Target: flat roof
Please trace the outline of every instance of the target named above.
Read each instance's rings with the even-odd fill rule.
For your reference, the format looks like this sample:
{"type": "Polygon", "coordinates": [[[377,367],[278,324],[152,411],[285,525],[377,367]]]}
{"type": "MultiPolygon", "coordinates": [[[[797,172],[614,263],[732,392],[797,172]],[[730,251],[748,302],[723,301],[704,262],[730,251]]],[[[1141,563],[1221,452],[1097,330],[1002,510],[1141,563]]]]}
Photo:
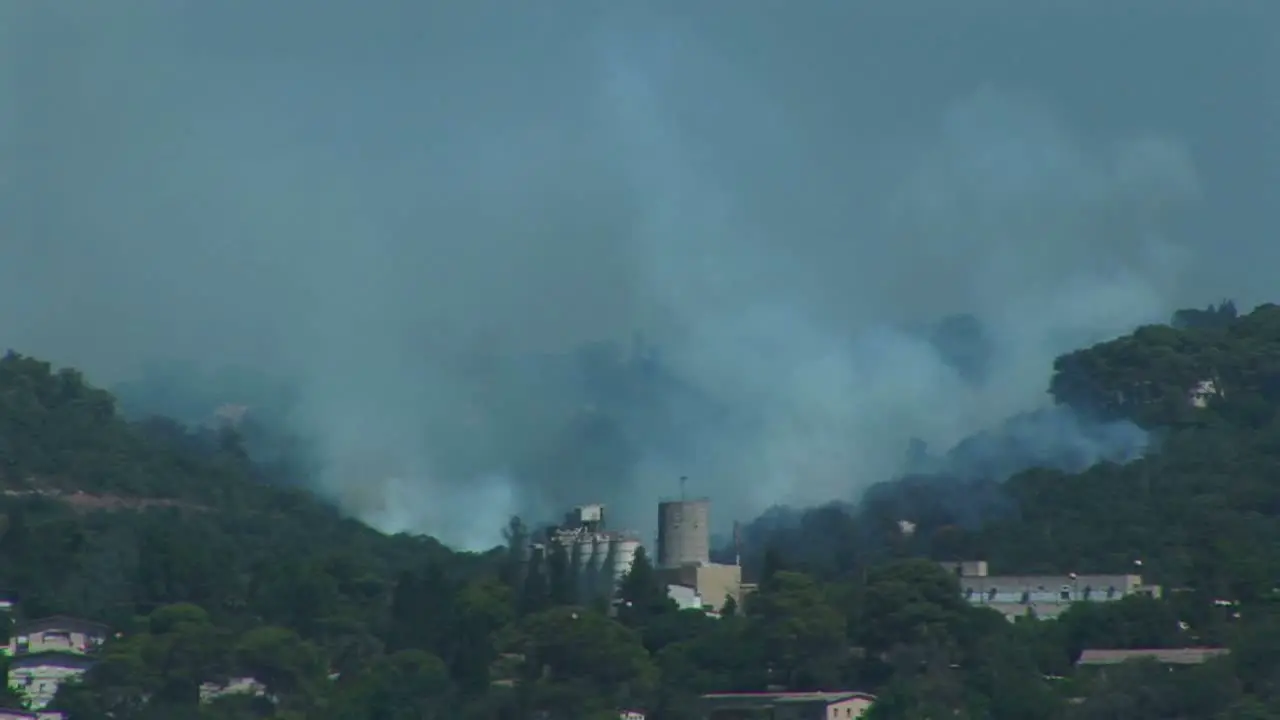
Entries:
{"type": "Polygon", "coordinates": [[[28,620],[15,623],[11,631],[12,636],[22,634],[35,630],[46,629],[69,630],[74,631],[81,630],[96,631],[105,634],[109,633],[110,629],[107,625],[83,619],[66,616],[56,615],[28,620]]]}
{"type": "Polygon", "coordinates": [[[709,702],[721,702],[725,703],[744,702],[755,704],[772,703],[770,704],[832,703],[855,699],[875,700],[875,696],[868,693],[856,691],[828,691],[826,692],[779,692],[771,693],[767,692],[745,693],[715,693],[702,695],[701,700],[709,702]]]}
{"type": "Polygon", "coordinates": [[[35,666],[48,666],[52,665],[71,666],[86,669],[97,663],[97,658],[92,655],[62,650],[44,650],[36,652],[16,654],[10,657],[9,662],[11,670],[35,666]]]}
{"type": "Polygon", "coordinates": [[[1113,649],[1109,650],[1089,649],[1083,650],[1077,664],[1082,665],[1104,665],[1117,664],[1136,659],[1152,659],[1163,664],[1201,664],[1214,657],[1228,654],[1229,650],[1225,648],[1203,647],[1186,647],[1184,648],[1149,649],[1113,649]]]}

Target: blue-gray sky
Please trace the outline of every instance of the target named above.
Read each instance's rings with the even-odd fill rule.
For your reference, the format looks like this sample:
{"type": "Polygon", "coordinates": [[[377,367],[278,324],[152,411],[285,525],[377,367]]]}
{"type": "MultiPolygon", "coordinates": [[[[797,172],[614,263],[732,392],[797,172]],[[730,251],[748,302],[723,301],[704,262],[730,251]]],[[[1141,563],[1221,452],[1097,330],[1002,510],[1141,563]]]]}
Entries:
{"type": "Polygon", "coordinates": [[[1280,266],[1280,90],[1272,76],[1280,63],[1277,10],[1261,2],[1093,3],[1052,11],[1049,4],[708,0],[701,2],[184,1],[0,0],[0,344],[82,367],[105,384],[160,356],[253,363],[302,382],[308,409],[299,422],[326,438],[328,473],[316,483],[371,520],[472,544],[495,534],[503,513],[604,498],[644,530],[656,492],[646,480],[684,472],[655,457],[627,481],[600,477],[598,488],[538,489],[510,475],[511,457],[551,421],[556,387],[514,394],[484,411],[522,420],[466,425],[476,391],[463,368],[477,348],[523,353],[645,331],[682,375],[762,420],[752,438],[708,431],[693,474],[724,516],[749,514],[774,501],[813,502],[850,495],[894,469],[909,436],[944,444],[1042,402],[1052,359],[1058,352],[1167,317],[1173,308],[1232,296],[1245,305],[1274,299],[1273,268],[1280,266]],[[930,349],[893,328],[955,312],[978,313],[994,333],[996,387],[966,388],[930,349]],[[462,478],[441,470],[438,456],[468,442],[485,449],[491,468],[462,478]]]}

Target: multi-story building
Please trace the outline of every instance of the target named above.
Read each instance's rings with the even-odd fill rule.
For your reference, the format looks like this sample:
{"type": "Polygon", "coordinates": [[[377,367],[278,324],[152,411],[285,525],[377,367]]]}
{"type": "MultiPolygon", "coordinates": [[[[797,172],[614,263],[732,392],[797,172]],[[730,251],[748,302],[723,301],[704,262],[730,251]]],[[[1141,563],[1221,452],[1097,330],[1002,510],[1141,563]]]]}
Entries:
{"type": "Polygon", "coordinates": [[[1141,574],[1081,574],[1071,573],[1063,575],[989,575],[987,561],[941,562],[946,569],[955,573],[960,583],[961,591],[968,602],[997,610],[1010,619],[1028,615],[1044,618],[1056,617],[1075,602],[1106,602],[1137,594],[1159,597],[1162,592],[1160,586],[1144,584],[1141,574]]]}
{"type": "Polygon", "coordinates": [[[74,618],[56,616],[14,623],[6,653],[9,657],[9,685],[26,698],[30,709],[40,711],[51,702],[60,684],[70,678],[79,677],[93,665],[95,653],[108,636],[109,629],[104,625],[74,618]]]}
{"type": "Polygon", "coordinates": [[[0,720],[62,720],[62,713],[41,713],[19,709],[5,708],[0,708],[0,720]]]}

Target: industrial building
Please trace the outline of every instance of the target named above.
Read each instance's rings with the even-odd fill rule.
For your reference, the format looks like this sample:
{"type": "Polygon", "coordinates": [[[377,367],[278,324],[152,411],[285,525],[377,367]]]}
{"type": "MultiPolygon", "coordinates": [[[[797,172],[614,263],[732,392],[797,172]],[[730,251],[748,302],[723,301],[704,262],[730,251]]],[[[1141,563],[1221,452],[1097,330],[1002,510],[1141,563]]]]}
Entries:
{"type": "Polygon", "coordinates": [[[687,565],[709,564],[710,560],[710,500],[704,498],[693,500],[667,501],[659,503],[657,566],[666,568],[687,565]]]}
{"type": "Polygon", "coordinates": [[[737,564],[730,565],[710,563],[710,503],[707,498],[689,500],[667,501],[659,503],[656,572],[661,581],[668,585],[669,594],[675,597],[682,593],[672,586],[687,588],[712,611],[720,611],[729,599],[741,604],[743,590],[741,567],[737,564]]]}
{"type": "MultiPolygon", "coordinates": [[[[729,598],[740,604],[744,591],[753,588],[742,583],[740,565],[710,563],[710,502],[705,499],[660,502],[655,574],[681,609],[704,609],[714,614],[723,608],[729,598]]],[[[571,569],[578,601],[584,603],[615,598],[621,580],[630,571],[641,544],[635,533],[607,529],[605,505],[589,504],[574,507],[559,526],[549,528],[530,544],[528,558],[545,557],[550,549],[562,549],[571,569]]]]}
{"type": "Polygon", "coordinates": [[[1073,602],[1106,602],[1137,594],[1159,597],[1162,592],[1160,586],[1144,584],[1141,574],[1081,574],[1071,573],[1064,575],[990,575],[987,561],[941,562],[943,567],[954,573],[960,581],[961,591],[968,603],[993,608],[1010,619],[1030,615],[1041,618],[1053,618],[1065,611],[1073,602]]]}
{"type": "Polygon", "coordinates": [[[567,514],[562,525],[548,530],[542,540],[533,544],[530,551],[534,554],[544,554],[549,547],[558,547],[564,550],[573,574],[579,601],[584,602],[601,599],[612,599],[622,578],[631,568],[640,545],[638,537],[633,533],[608,530],[605,523],[605,505],[589,504],[576,507],[567,514]]]}

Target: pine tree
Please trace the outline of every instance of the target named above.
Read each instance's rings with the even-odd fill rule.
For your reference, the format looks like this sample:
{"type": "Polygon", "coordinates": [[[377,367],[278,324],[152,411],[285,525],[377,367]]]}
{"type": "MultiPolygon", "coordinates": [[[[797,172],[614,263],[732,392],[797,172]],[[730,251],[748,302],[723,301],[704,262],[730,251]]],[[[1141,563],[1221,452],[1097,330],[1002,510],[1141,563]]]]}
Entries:
{"type": "Polygon", "coordinates": [[[675,609],[674,602],[669,598],[643,548],[639,548],[630,569],[622,579],[618,592],[619,607],[618,612],[619,621],[632,627],[639,627],[655,616],[675,609]]]}

